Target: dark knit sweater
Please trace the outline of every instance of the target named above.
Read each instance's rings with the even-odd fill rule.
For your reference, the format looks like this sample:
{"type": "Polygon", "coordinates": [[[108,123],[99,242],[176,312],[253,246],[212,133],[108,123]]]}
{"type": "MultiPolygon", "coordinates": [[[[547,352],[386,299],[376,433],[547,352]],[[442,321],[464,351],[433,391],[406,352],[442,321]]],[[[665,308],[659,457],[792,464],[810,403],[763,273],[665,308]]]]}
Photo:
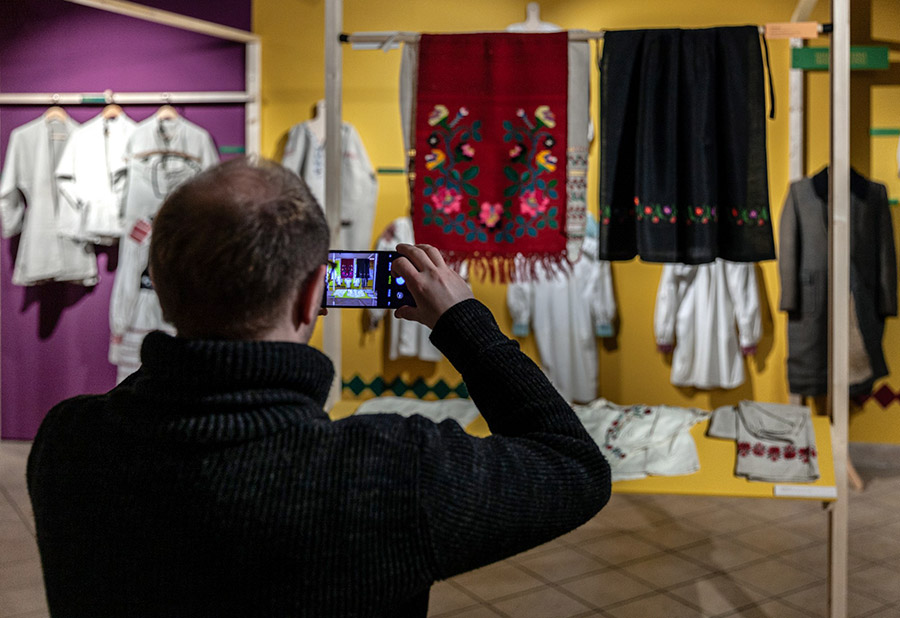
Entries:
{"type": "Polygon", "coordinates": [[[370,415],[331,421],[322,408],[334,373],[329,359],[309,346],[288,343],[185,340],[154,332],[144,340],[142,369],[106,395],[76,397],[54,407],[43,422],[29,458],[27,473],[49,604],[53,617],[238,617],[425,616],[431,583],[509,556],[575,528],[596,513],[610,498],[609,466],[577,418],[540,371],[498,328],[486,307],[471,299],[455,306],[440,318],[431,339],[461,373],[493,435],[483,440],[468,435],[453,421],[435,424],[421,417],[370,415]]]}

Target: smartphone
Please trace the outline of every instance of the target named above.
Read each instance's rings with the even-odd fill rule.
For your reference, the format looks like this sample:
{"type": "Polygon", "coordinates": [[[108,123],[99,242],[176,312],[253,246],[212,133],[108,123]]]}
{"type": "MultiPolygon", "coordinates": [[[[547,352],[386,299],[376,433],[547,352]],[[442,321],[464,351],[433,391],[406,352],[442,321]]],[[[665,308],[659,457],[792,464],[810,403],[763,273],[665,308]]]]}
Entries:
{"type": "Polygon", "coordinates": [[[328,257],[322,306],[330,308],[360,307],[381,308],[395,308],[406,305],[416,306],[402,276],[396,278],[391,271],[392,262],[401,255],[393,251],[356,251],[330,250],[328,257]]]}

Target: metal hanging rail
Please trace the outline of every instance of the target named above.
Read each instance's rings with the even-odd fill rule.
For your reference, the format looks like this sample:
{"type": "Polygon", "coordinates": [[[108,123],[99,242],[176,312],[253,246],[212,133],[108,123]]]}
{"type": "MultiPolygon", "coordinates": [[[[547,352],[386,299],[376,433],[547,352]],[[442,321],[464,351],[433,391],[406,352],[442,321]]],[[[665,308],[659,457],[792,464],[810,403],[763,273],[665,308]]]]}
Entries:
{"type": "MultiPolygon", "coordinates": [[[[338,36],[341,43],[362,44],[378,44],[381,48],[386,48],[396,43],[413,43],[419,40],[421,33],[405,31],[395,32],[376,32],[342,33],[338,36]]],[[[569,39],[574,41],[602,40],[606,31],[569,30],[569,39]]]]}
{"type": "Polygon", "coordinates": [[[132,105],[191,104],[245,104],[256,99],[251,93],[239,91],[200,92],[116,92],[106,91],[101,93],[0,93],[0,105],[102,105],[109,104],[132,105]]]}
{"type": "MultiPolygon", "coordinates": [[[[391,31],[387,32],[371,32],[341,33],[338,37],[339,42],[364,45],[371,45],[373,49],[388,49],[398,43],[413,43],[419,40],[421,33],[408,31],[391,31]]],[[[568,30],[570,41],[580,41],[603,40],[606,30],[576,30],[568,30]]],[[[772,38],[782,38],[774,33],[781,25],[797,25],[789,23],[783,24],[776,23],[759,26],[759,33],[767,36],[771,33],[772,38]]],[[[830,33],[833,25],[825,23],[815,23],[815,29],[818,34],[830,33]]]]}

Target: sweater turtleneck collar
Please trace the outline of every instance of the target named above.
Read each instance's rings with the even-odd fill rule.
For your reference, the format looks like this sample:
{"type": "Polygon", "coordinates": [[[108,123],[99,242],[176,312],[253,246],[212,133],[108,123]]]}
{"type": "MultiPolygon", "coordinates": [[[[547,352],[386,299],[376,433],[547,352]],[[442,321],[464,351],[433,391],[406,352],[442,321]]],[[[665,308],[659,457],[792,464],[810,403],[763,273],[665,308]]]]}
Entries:
{"type": "Polygon", "coordinates": [[[189,399],[199,396],[233,393],[244,391],[295,391],[314,401],[320,408],[324,406],[334,375],[333,364],[323,353],[307,345],[287,342],[218,340],[198,340],[175,337],[156,331],[146,336],[141,349],[142,369],[139,381],[144,388],[165,388],[169,393],[156,392],[156,398],[189,399]]]}

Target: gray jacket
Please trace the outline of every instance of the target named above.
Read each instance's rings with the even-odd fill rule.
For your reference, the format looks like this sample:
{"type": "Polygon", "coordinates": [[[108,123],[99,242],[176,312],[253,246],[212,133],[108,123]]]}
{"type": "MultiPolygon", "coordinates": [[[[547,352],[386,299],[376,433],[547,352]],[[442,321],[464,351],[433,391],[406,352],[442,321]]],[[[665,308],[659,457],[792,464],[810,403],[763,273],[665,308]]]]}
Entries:
{"type": "MultiPolygon", "coordinates": [[[[779,262],[782,290],[780,309],[788,312],[788,353],[787,368],[790,391],[807,397],[827,393],[828,291],[828,221],[827,202],[816,193],[812,178],[804,178],[791,185],[781,216],[779,262]]],[[[897,315],[897,268],[890,211],[885,186],[874,182],[860,182],[852,195],[850,211],[850,285],[851,289],[850,374],[850,395],[869,393],[876,379],[888,374],[882,347],[884,317],[897,315]]]]}

